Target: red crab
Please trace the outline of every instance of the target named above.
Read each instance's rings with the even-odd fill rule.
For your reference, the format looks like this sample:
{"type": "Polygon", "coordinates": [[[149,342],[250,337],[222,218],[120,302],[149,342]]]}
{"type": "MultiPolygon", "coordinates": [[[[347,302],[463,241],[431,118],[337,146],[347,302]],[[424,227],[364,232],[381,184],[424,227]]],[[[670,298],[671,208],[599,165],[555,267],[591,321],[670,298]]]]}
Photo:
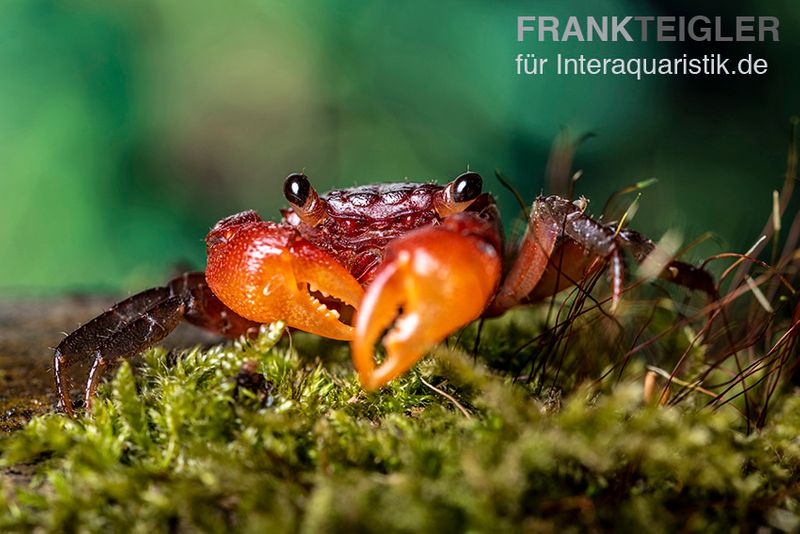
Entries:
{"type": "MultiPolygon", "coordinates": [[[[292,174],[285,179],[284,194],[291,207],[283,211],[281,223],[263,221],[255,211],[246,211],[220,220],[206,236],[208,260],[206,272],[187,273],[162,286],[131,296],[68,335],[55,350],[54,363],[58,398],[65,412],[73,413],[67,367],[80,360],[94,358],[85,391],[85,406],[88,411],[102,371],[115,359],[131,357],[166,337],[182,319],[230,338],[241,336],[261,324],[283,319],[290,327],[327,337],[351,341],[354,364],[363,387],[375,390],[407,370],[433,346],[460,327],[482,316],[496,316],[517,305],[538,301],[582,281],[607,264],[610,268],[611,299],[615,304],[622,295],[624,248],[639,262],[653,250],[654,244],[637,232],[599,223],[585,214],[586,200],[571,201],[555,196],[535,199],[526,233],[520,244],[507,250],[504,246],[499,214],[492,196],[482,191],[482,178],[468,171],[446,185],[408,183],[371,185],[335,191],[320,197],[304,174],[292,174]],[[375,341],[389,328],[382,341],[387,355],[377,368],[373,357],[375,341]]],[[[671,261],[661,276],[680,284],[712,294],[715,288],[709,273],[682,262],[671,261]]]]}

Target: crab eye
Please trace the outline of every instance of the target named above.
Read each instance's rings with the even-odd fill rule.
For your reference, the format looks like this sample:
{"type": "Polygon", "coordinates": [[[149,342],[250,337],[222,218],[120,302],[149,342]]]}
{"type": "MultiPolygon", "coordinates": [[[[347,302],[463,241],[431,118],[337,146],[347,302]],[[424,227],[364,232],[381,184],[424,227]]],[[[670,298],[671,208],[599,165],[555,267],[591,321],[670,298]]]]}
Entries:
{"type": "Polygon", "coordinates": [[[294,205],[301,207],[305,205],[312,190],[311,185],[307,177],[302,173],[294,173],[287,176],[284,183],[284,194],[287,200],[294,205]]]}
{"type": "Polygon", "coordinates": [[[482,191],[482,179],[480,175],[474,172],[465,172],[456,178],[453,183],[452,194],[453,201],[459,203],[473,200],[479,196],[482,191]]]}

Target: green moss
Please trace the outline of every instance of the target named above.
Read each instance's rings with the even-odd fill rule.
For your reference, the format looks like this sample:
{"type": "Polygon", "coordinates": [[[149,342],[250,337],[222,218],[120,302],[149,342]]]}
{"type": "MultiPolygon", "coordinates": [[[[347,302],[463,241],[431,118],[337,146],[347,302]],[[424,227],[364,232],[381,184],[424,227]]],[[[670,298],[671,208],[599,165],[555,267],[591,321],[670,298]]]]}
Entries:
{"type": "MultiPolygon", "coordinates": [[[[151,533],[176,530],[299,531],[359,530],[368,531],[470,530],[483,531],[553,530],[563,527],[662,530],[768,526],[789,531],[800,528],[800,396],[783,395],[765,429],[745,436],[734,410],[693,409],[691,403],[665,408],[642,402],[641,364],[632,364],[621,381],[601,389],[579,386],[563,400],[553,388],[538,396],[535,388],[489,371],[458,348],[440,348],[408,375],[373,395],[362,392],[347,359],[347,346],[323,343],[305,334],[278,343],[282,326],[267,327],[256,341],[171,354],[151,349],[134,369],[124,362],[99,394],[92,417],[39,416],[0,443],[0,466],[33,465],[33,478],[21,485],[5,481],[0,494],[0,529],[67,531],[131,530],[151,533]],[[306,356],[325,353],[325,362],[306,356]],[[434,391],[426,382],[446,392],[450,398],[434,391]]],[[[482,350],[488,361],[506,351],[521,334],[520,316],[512,316],[488,325],[482,350]]],[[[463,335],[465,342],[474,336],[474,326],[463,335]]]]}

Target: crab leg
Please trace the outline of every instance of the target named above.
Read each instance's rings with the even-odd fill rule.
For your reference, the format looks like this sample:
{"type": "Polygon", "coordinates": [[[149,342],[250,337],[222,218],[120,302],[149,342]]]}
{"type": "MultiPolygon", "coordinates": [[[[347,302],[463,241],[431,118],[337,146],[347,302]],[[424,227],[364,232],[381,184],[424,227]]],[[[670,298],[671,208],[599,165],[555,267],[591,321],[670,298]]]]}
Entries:
{"type": "MultiPolygon", "coordinates": [[[[580,201],[574,202],[553,196],[537,198],[533,205],[527,231],[518,251],[517,259],[505,279],[489,311],[489,315],[497,315],[519,304],[538,301],[555,294],[566,288],[580,283],[603,266],[608,265],[611,288],[612,310],[619,301],[623,288],[624,272],[623,249],[630,250],[635,260],[641,262],[654,250],[655,245],[639,233],[629,230],[618,230],[613,226],[603,225],[583,213],[584,204],[580,201]]],[[[705,271],[679,261],[671,261],[666,265],[661,277],[692,289],[704,291],[712,297],[715,293],[713,278],[705,271]]]]}
{"type": "Polygon", "coordinates": [[[184,318],[190,323],[231,338],[237,337],[258,325],[241,317],[226,307],[215,297],[206,284],[203,272],[185,274],[170,281],[166,286],[147,290],[132,296],[116,304],[107,311],[86,323],[62,340],[55,350],[54,363],[56,387],[60,405],[68,415],[73,413],[73,405],[69,393],[72,386],[67,369],[79,361],[92,358],[93,362],[85,390],[85,410],[90,411],[93,396],[102,373],[108,364],[120,358],[130,357],[150,347],[168,335],[184,318]]]}
{"type": "Polygon", "coordinates": [[[498,315],[518,304],[522,303],[527,296],[531,294],[539,284],[544,274],[561,232],[563,221],[547,212],[542,204],[537,201],[533,205],[527,230],[518,250],[516,260],[498,291],[489,311],[490,315],[498,315]]]}
{"type": "Polygon", "coordinates": [[[408,369],[433,346],[455,330],[480,316],[494,293],[501,275],[496,226],[473,213],[460,213],[449,217],[439,226],[431,226],[416,230],[390,244],[384,261],[365,295],[356,319],[355,336],[352,342],[353,360],[363,386],[367,389],[379,388],[408,369]],[[388,333],[382,338],[387,357],[377,369],[374,357],[374,344],[388,327],[388,333]]]}
{"type": "MultiPolygon", "coordinates": [[[[718,295],[714,279],[707,271],[684,262],[673,260],[668,263],[661,274],[661,278],[696,291],[704,292],[712,299],[716,299],[718,295]]],[[[630,251],[636,261],[640,263],[644,261],[655,248],[654,243],[643,235],[633,230],[621,230],[619,235],[626,249],[630,251]]]]}

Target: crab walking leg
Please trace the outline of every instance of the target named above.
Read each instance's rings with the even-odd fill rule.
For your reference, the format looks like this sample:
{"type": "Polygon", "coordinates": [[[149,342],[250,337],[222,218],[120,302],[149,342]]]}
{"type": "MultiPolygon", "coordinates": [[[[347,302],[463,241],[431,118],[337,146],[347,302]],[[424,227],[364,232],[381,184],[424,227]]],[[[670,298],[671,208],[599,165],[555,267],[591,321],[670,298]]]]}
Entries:
{"type": "Polygon", "coordinates": [[[93,363],[84,393],[85,408],[87,412],[91,411],[92,400],[101,375],[108,364],[123,358],[129,358],[160,341],[175,329],[182,319],[185,307],[180,297],[170,297],[148,309],[145,313],[127,323],[105,340],[101,347],[95,351],[93,363]]]}
{"type": "Polygon", "coordinates": [[[59,399],[59,405],[68,414],[73,414],[73,407],[69,393],[72,388],[72,383],[67,371],[69,367],[78,362],[94,356],[95,352],[114,332],[158,302],[168,298],[169,292],[165,286],[144,291],[120,302],[99,316],[84,324],[61,341],[55,350],[54,359],[54,370],[57,394],[59,399]]]}
{"type": "Polygon", "coordinates": [[[379,388],[407,370],[433,346],[455,330],[480,316],[494,293],[501,275],[501,267],[495,226],[473,213],[459,213],[446,219],[441,226],[431,226],[416,230],[390,244],[386,257],[374,280],[368,288],[356,318],[355,336],[352,342],[353,360],[363,386],[370,391],[379,388]],[[391,326],[383,341],[387,357],[377,369],[374,359],[374,345],[381,333],[391,326]]]}
{"type": "MultiPolygon", "coordinates": [[[[612,310],[618,304],[622,293],[625,267],[622,254],[622,250],[628,250],[638,264],[644,262],[656,248],[654,243],[634,230],[619,230],[614,226],[606,226],[584,215],[580,209],[572,203],[556,197],[549,197],[535,201],[545,205],[547,210],[559,214],[572,210],[564,216],[562,247],[573,249],[573,256],[577,255],[574,250],[582,251],[583,257],[593,261],[583,268],[578,260],[571,262],[574,272],[570,273],[574,281],[579,281],[602,265],[602,261],[608,263],[612,294],[612,310]]],[[[692,290],[702,291],[713,299],[717,293],[713,277],[706,271],[683,262],[671,260],[662,265],[659,277],[692,290]]],[[[551,259],[551,266],[559,255],[557,250],[551,259]]]]}
{"type": "Polygon", "coordinates": [[[580,201],[572,202],[559,197],[538,197],[534,202],[526,234],[520,246],[516,260],[504,282],[491,308],[491,314],[498,314],[521,303],[534,302],[553,295],[568,287],[578,284],[604,265],[608,265],[611,288],[612,310],[616,307],[622,293],[624,273],[624,264],[621,251],[622,245],[615,228],[601,224],[582,213],[584,205],[580,201]]]}
{"type": "Polygon", "coordinates": [[[538,285],[544,274],[560,234],[563,221],[547,212],[542,204],[537,201],[533,205],[527,230],[518,250],[516,259],[492,303],[489,311],[489,315],[498,315],[511,308],[522,303],[534,290],[538,285]]]}
{"type": "MultiPolygon", "coordinates": [[[[718,295],[715,281],[711,274],[703,269],[681,261],[671,260],[666,265],[660,275],[661,278],[696,291],[701,291],[705,293],[712,299],[716,299],[718,295]]],[[[655,244],[643,235],[633,230],[622,230],[619,235],[623,242],[623,246],[633,255],[637,262],[642,263],[655,249],[655,244]]]]}
{"type": "Polygon", "coordinates": [[[203,272],[185,274],[172,280],[165,286],[144,291],[116,304],[107,311],[83,325],[65,338],[55,350],[54,359],[55,382],[60,405],[70,416],[74,411],[69,393],[72,387],[67,368],[80,361],[94,359],[85,390],[86,410],[90,410],[92,399],[102,373],[108,364],[119,358],[132,356],[152,346],[165,337],[184,319],[195,325],[231,338],[240,336],[258,325],[241,317],[226,307],[215,297],[206,284],[203,272]]]}
{"type": "Polygon", "coordinates": [[[98,352],[92,364],[84,393],[84,407],[87,413],[91,413],[93,399],[101,377],[109,363],[108,359],[104,357],[98,352]]]}
{"type": "MultiPolygon", "coordinates": [[[[637,262],[643,262],[656,247],[651,241],[633,230],[618,230],[613,226],[601,224],[583,213],[584,204],[552,196],[537,198],[534,203],[527,231],[519,248],[517,257],[489,310],[489,315],[497,315],[517,305],[541,300],[579,283],[604,266],[608,265],[611,288],[611,305],[613,310],[621,298],[625,267],[622,254],[623,249],[629,250],[637,262]]],[[[716,292],[713,279],[706,271],[673,259],[665,265],[661,277],[694,290],[701,290],[713,297],[716,292]]]]}

